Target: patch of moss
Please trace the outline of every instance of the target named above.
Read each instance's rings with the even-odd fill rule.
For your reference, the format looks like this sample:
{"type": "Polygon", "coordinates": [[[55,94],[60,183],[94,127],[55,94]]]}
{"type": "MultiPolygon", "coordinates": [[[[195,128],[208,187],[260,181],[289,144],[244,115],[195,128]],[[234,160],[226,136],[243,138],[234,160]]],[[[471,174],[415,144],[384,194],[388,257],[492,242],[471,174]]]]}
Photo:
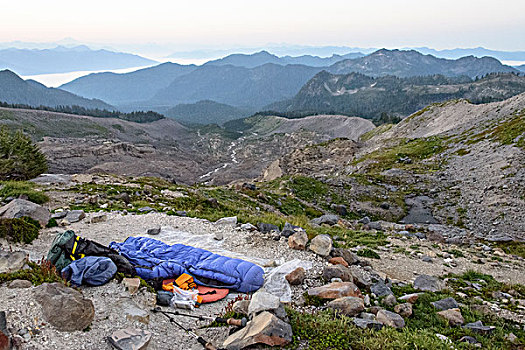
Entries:
{"type": "Polygon", "coordinates": [[[40,226],[37,221],[38,226],[36,226],[33,219],[29,218],[17,218],[13,219],[1,218],[0,221],[0,238],[3,238],[15,243],[19,243],[22,242],[28,244],[38,237],[40,226]]]}
{"type": "Polygon", "coordinates": [[[525,243],[521,242],[501,242],[496,244],[496,246],[502,249],[505,253],[518,256],[525,258],[525,243]]]}
{"type": "Polygon", "coordinates": [[[0,197],[5,197],[3,198],[12,197],[17,198],[21,196],[27,196],[28,200],[37,204],[41,204],[45,203],[49,201],[49,197],[43,192],[38,190],[36,185],[30,182],[26,181],[0,181],[0,197]]]}
{"type": "Polygon", "coordinates": [[[60,275],[56,270],[54,266],[47,261],[43,260],[37,263],[29,261],[27,263],[30,268],[21,270],[15,272],[7,273],[0,273],[0,283],[12,281],[18,279],[31,281],[33,285],[37,286],[44,283],[50,283],[59,282],[64,284],[68,284],[66,282],[60,275]]]}
{"type": "Polygon", "coordinates": [[[370,258],[376,259],[380,259],[380,255],[376,252],[371,249],[367,248],[366,248],[359,250],[357,253],[358,256],[370,258]]]}

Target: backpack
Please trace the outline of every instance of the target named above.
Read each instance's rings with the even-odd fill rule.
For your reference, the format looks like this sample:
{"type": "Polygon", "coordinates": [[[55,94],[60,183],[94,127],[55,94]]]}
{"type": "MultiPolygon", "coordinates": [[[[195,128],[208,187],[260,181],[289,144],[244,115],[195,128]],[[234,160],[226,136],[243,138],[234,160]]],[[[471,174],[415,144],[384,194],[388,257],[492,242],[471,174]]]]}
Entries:
{"type": "Polygon", "coordinates": [[[69,230],[61,233],[57,233],[48,252],[46,259],[50,262],[56,267],[57,271],[60,271],[67,266],[73,261],[68,253],[66,249],[66,244],[70,241],[75,238],[75,234],[73,230],[69,230]]]}

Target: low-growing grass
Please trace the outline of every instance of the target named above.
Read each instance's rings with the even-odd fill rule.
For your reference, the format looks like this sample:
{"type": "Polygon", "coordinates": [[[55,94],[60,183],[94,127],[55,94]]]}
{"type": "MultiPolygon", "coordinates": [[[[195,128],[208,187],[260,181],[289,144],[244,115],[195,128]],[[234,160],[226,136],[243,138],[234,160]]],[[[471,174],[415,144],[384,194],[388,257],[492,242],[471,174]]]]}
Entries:
{"type": "Polygon", "coordinates": [[[18,271],[7,273],[0,273],[0,283],[8,282],[15,280],[26,280],[30,281],[33,285],[37,286],[44,283],[52,283],[57,282],[62,283],[67,285],[67,283],[52,264],[43,259],[38,262],[34,262],[28,261],[27,263],[30,269],[23,269],[18,271]]]}
{"type": "Polygon", "coordinates": [[[518,256],[525,258],[525,243],[521,242],[501,242],[496,244],[496,246],[502,249],[505,253],[518,256]]]}
{"type": "Polygon", "coordinates": [[[40,225],[37,221],[27,217],[22,218],[0,218],[0,238],[3,238],[11,242],[18,243],[24,242],[22,243],[30,244],[33,240],[37,238],[39,234],[40,225]]]}
{"type": "Polygon", "coordinates": [[[27,196],[28,200],[35,203],[40,204],[46,203],[50,199],[44,192],[37,190],[37,186],[33,183],[25,181],[0,181],[0,197],[6,198],[11,197],[17,198],[22,195],[27,196]]]}
{"type": "Polygon", "coordinates": [[[380,255],[376,252],[373,250],[368,248],[364,248],[357,251],[357,255],[361,257],[364,257],[376,259],[380,259],[380,255]]]}

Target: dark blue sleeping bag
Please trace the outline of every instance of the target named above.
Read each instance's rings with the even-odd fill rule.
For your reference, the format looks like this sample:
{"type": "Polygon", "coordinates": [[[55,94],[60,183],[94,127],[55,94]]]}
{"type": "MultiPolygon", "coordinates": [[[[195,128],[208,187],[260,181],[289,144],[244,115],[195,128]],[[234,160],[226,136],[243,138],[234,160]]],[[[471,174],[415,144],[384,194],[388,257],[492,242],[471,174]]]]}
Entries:
{"type": "Polygon", "coordinates": [[[168,245],[155,239],[143,237],[128,237],[124,243],[111,242],[110,248],[117,250],[134,265],[137,273],[142,279],[166,278],[175,278],[184,273],[192,275],[198,284],[215,287],[221,287],[244,293],[253,292],[261,288],[264,282],[263,269],[258,265],[239,259],[231,258],[212,253],[206,250],[180,244],[168,245]],[[209,279],[217,282],[216,284],[202,281],[198,279],[209,279]]]}

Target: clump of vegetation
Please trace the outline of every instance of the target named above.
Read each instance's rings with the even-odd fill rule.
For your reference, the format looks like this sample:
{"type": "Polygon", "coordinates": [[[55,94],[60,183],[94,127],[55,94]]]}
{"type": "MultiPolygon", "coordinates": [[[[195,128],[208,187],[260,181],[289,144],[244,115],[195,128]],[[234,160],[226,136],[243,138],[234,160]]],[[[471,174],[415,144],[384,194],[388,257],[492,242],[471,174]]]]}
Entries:
{"type": "Polygon", "coordinates": [[[67,283],[62,277],[56,269],[49,261],[43,259],[38,262],[34,262],[28,261],[27,263],[30,268],[21,270],[15,272],[7,273],[0,273],[0,283],[8,282],[15,280],[26,280],[30,281],[33,285],[37,286],[46,283],[52,283],[57,282],[62,283],[67,285],[67,283]]]}
{"type": "Polygon", "coordinates": [[[22,196],[26,196],[29,201],[39,204],[45,203],[49,201],[49,197],[44,193],[37,190],[37,185],[30,182],[22,181],[2,181],[0,184],[0,196],[5,198],[12,197],[16,198],[22,196]]]}
{"type": "Polygon", "coordinates": [[[357,253],[358,256],[370,258],[376,259],[380,259],[380,255],[376,252],[374,250],[367,248],[366,248],[359,250],[357,253]]]}
{"type": "Polygon", "coordinates": [[[20,131],[13,133],[9,132],[5,127],[0,129],[0,180],[27,180],[35,177],[48,170],[47,161],[44,155],[35,144],[32,143],[31,139],[20,131]]]}
{"type": "Polygon", "coordinates": [[[518,256],[525,258],[525,243],[521,242],[501,242],[497,244],[497,247],[501,248],[505,253],[518,256]]]}
{"type": "Polygon", "coordinates": [[[40,226],[38,222],[28,217],[22,218],[13,218],[15,219],[1,218],[0,221],[0,238],[3,238],[15,243],[19,243],[22,242],[28,244],[38,237],[40,226]]]}

